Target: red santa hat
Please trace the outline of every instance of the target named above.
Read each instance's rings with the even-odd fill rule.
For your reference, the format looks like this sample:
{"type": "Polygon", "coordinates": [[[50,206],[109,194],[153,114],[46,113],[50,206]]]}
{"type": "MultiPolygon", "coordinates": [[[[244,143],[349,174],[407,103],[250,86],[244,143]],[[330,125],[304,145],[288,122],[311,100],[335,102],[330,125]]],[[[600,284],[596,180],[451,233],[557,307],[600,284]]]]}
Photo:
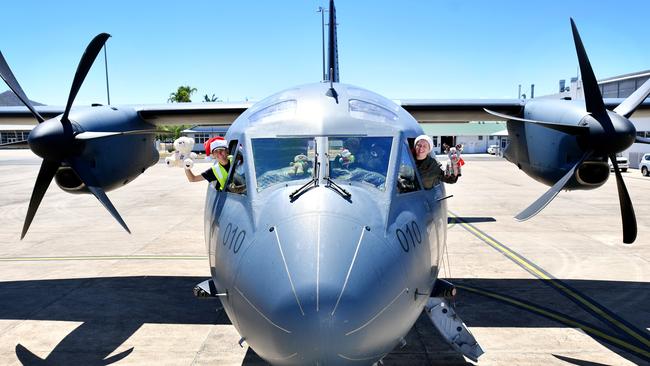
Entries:
{"type": "Polygon", "coordinates": [[[214,149],[222,148],[226,149],[227,147],[227,143],[224,137],[218,136],[211,138],[204,143],[205,152],[208,157],[214,149]]]}

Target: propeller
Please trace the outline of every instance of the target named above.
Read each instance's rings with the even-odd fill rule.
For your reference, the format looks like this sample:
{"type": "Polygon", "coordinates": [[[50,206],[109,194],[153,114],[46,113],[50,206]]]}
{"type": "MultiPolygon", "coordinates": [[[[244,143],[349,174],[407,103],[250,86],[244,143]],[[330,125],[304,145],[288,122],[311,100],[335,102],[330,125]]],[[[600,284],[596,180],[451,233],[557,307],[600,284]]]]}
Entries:
{"type": "MultiPolygon", "coordinates": [[[[92,193],[126,231],[131,232],[101,187],[97,182],[90,166],[77,157],[74,149],[75,145],[74,128],[69,118],[72,105],[90,69],[106,41],[111,36],[106,33],[100,33],[90,42],[81,58],[74,77],[64,113],[59,117],[45,120],[35,109],[17,81],[1,53],[0,54],[0,76],[40,123],[29,134],[28,141],[31,150],[43,159],[32,194],[21,234],[22,240],[27,232],[42,200],[51,182],[60,166],[65,163],[71,167],[92,193]]],[[[87,136],[87,138],[95,138],[99,136],[87,136]]]]}
{"type": "Polygon", "coordinates": [[[486,108],[483,108],[485,112],[495,116],[501,118],[508,120],[514,120],[522,122],[532,123],[544,126],[544,127],[556,130],[562,132],[575,135],[585,134],[588,133],[589,128],[586,126],[578,126],[563,124],[556,123],[552,122],[540,121],[522,118],[508,115],[493,111],[486,108]]]}
{"type": "Polygon", "coordinates": [[[573,176],[577,167],[589,157],[590,157],[593,152],[589,151],[584,154],[582,158],[559,180],[545,193],[529,206],[517,215],[515,218],[520,221],[525,221],[534,216],[547,206],[564,187],[573,176]]]}
{"type": "Polygon", "coordinates": [[[0,51],[0,76],[14,93],[29,110],[32,114],[38,121],[40,123],[44,121],[44,119],[35,109],[30,100],[29,100],[14,76],[5,59],[0,51]]]}
{"type": "Polygon", "coordinates": [[[635,241],[637,233],[637,226],[633,206],[616,160],[616,154],[626,149],[634,142],[650,143],[650,139],[641,138],[636,136],[636,130],[632,122],[628,119],[636,109],[650,94],[650,80],[645,82],[640,88],[627,98],[612,112],[608,111],[605,107],[598,84],[576,26],[571,18],[571,26],[581,74],[585,99],[585,107],[590,116],[584,118],[588,122],[589,130],[587,134],[577,134],[580,142],[586,152],[582,158],[553,186],[542,196],[519,214],[515,218],[522,221],[532,217],[542,210],[570,180],[578,166],[591,156],[608,157],[612,162],[616,178],[623,230],[623,243],[630,244],[635,241]]]}

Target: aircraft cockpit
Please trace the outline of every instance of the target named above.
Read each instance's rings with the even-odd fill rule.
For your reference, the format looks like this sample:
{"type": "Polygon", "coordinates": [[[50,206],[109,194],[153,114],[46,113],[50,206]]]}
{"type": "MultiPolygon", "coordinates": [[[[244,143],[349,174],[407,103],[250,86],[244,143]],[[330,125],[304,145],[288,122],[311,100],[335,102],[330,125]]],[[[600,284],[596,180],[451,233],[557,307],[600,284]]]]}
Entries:
{"type": "MultiPolygon", "coordinates": [[[[391,183],[395,185],[398,194],[420,190],[420,185],[416,175],[416,169],[410,149],[405,141],[393,136],[313,136],[258,138],[250,138],[251,159],[247,160],[251,174],[248,183],[254,185],[253,189],[258,193],[274,188],[291,186],[295,189],[305,185],[316,185],[321,180],[328,184],[340,187],[352,186],[361,187],[371,191],[385,192],[391,183]]],[[[243,157],[245,151],[240,147],[233,155],[234,166],[232,169],[227,191],[235,193],[246,193],[246,168],[243,157]]]]}
{"type": "Polygon", "coordinates": [[[335,181],[348,184],[354,182],[359,183],[363,183],[369,186],[383,191],[386,187],[386,181],[392,142],[392,137],[369,137],[332,137],[328,139],[328,143],[329,177],[335,181]]]}
{"type": "Polygon", "coordinates": [[[275,184],[282,183],[286,185],[292,182],[314,178],[318,164],[326,165],[326,176],[340,184],[363,183],[373,188],[384,191],[385,187],[393,137],[342,137],[329,137],[261,138],[251,140],[253,155],[254,170],[257,183],[257,190],[261,191],[275,184]],[[320,142],[327,148],[322,149],[324,157],[317,161],[317,147],[320,142]]]}
{"type": "MultiPolygon", "coordinates": [[[[342,84],[335,85],[338,94],[336,99],[327,96],[328,84],[313,84],[298,87],[281,92],[266,99],[240,117],[230,128],[229,139],[238,138],[240,147],[237,151],[231,150],[235,162],[242,166],[233,168],[234,179],[244,180],[253,201],[283,187],[289,187],[292,200],[314,187],[321,185],[333,188],[348,200],[355,189],[362,189],[372,195],[380,194],[388,199],[385,193],[393,194],[395,186],[398,194],[420,190],[412,154],[406,142],[406,137],[412,138],[419,132],[417,123],[395,103],[364,89],[342,84]]],[[[227,190],[236,193],[232,184],[227,190]]]]}

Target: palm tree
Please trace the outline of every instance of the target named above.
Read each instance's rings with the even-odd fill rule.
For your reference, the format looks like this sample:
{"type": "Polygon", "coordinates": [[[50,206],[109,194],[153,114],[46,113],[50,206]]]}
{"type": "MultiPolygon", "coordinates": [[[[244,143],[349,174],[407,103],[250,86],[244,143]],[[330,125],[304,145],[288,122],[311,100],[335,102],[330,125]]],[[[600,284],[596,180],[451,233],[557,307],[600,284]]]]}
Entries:
{"type": "Polygon", "coordinates": [[[189,86],[179,86],[176,92],[170,94],[170,96],[167,101],[171,103],[175,102],[178,103],[191,102],[191,95],[198,90],[189,86]]]}
{"type": "Polygon", "coordinates": [[[220,97],[216,97],[214,93],[210,98],[207,93],[206,95],[205,93],[204,97],[204,102],[219,102],[223,101],[218,98],[220,97]]]}

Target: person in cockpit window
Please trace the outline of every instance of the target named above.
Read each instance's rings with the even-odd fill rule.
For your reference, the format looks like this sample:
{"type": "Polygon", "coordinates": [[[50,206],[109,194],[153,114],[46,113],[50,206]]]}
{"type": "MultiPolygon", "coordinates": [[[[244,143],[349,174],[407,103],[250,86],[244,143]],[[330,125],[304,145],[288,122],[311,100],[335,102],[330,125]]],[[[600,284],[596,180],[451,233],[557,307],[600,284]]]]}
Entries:
{"type": "Polygon", "coordinates": [[[451,175],[446,174],[445,170],[441,169],[441,164],[430,154],[433,147],[433,142],[430,136],[424,135],[419,135],[414,142],[414,153],[417,167],[423,182],[422,182],[425,189],[429,189],[438,184],[441,180],[446,183],[456,183],[458,179],[458,175],[450,174],[451,175]]]}
{"type": "Polygon", "coordinates": [[[205,180],[209,182],[215,182],[215,188],[222,191],[225,185],[230,167],[232,156],[228,155],[227,146],[228,148],[227,141],[222,137],[216,137],[210,142],[209,147],[210,155],[215,161],[214,165],[199,175],[195,175],[191,170],[191,167],[186,166],[185,173],[189,182],[197,182],[205,180]]]}

